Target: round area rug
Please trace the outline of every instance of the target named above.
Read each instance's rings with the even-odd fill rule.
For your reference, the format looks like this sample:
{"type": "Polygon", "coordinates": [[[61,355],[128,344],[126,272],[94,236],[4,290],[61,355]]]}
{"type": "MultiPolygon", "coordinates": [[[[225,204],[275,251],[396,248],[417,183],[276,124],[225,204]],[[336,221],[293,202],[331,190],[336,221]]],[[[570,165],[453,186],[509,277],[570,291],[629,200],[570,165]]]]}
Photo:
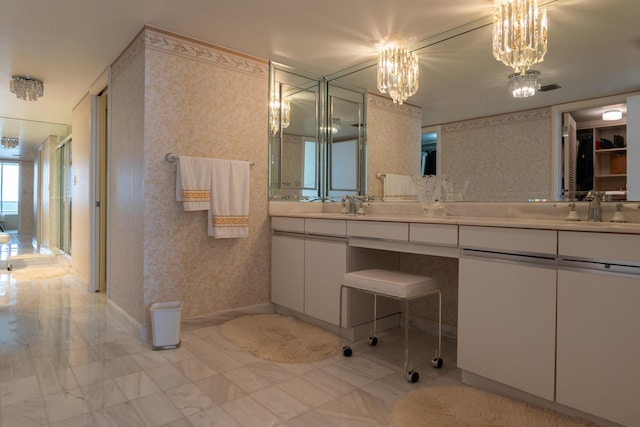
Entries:
{"type": "Polygon", "coordinates": [[[61,277],[67,274],[69,272],[67,270],[61,267],[44,267],[30,268],[28,267],[23,269],[17,270],[12,271],[12,278],[16,280],[29,280],[31,281],[36,280],[40,280],[56,278],[61,277]]]}
{"type": "Polygon", "coordinates": [[[277,314],[260,314],[240,317],[226,322],[221,326],[222,335],[239,347],[262,359],[282,363],[306,363],[318,361],[334,356],[339,353],[339,340],[336,335],[291,317],[277,314]]]}
{"type": "Polygon", "coordinates": [[[593,423],[579,418],[571,417],[508,398],[463,385],[453,386],[434,386],[411,391],[395,404],[391,414],[391,427],[397,427],[526,427],[597,427],[593,423]]]}

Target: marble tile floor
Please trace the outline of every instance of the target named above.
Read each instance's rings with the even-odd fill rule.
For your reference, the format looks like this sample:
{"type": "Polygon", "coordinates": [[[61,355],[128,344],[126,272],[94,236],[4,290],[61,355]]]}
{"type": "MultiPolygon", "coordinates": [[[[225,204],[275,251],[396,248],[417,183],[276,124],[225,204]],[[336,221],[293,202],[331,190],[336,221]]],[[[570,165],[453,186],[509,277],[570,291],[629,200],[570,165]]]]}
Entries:
{"type": "Polygon", "coordinates": [[[0,297],[0,426],[5,427],[154,427],[255,426],[308,427],[387,426],[392,405],[408,391],[421,387],[460,383],[460,372],[456,367],[455,341],[443,340],[444,367],[440,370],[432,368],[430,363],[438,338],[412,331],[411,354],[421,378],[417,384],[408,384],[402,372],[402,329],[380,333],[378,347],[369,347],[365,341],[354,343],[354,357],[344,358],[337,349],[337,357],[316,363],[289,365],[263,361],[239,349],[221,336],[218,326],[234,314],[228,312],[207,322],[184,322],[181,333],[182,347],[174,350],[152,351],[151,344],[142,342],[128,333],[120,320],[106,310],[105,294],[87,293],[85,286],[72,276],[34,282],[14,280],[8,272],[0,273],[0,286],[4,290],[0,297]]]}

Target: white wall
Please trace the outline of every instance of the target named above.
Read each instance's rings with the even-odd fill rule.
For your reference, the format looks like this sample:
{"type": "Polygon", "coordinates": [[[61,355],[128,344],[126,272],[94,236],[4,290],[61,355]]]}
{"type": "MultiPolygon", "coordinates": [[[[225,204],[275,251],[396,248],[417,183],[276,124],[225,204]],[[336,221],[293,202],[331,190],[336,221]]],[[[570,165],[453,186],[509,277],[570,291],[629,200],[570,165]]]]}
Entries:
{"type": "Polygon", "coordinates": [[[91,236],[90,217],[93,207],[91,201],[90,185],[91,181],[90,171],[91,159],[91,98],[88,94],[76,106],[73,111],[72,122],[73,135],[72,144],[72,164],[73,182],[71,190],[72,198],[72,217],[71,221],[72,233],[72,261],[71,268],[85,283],[89,284],[90,270],[90,250],[91,236]]]}
{"type": "Polygon", "coordinates": [[[628,190],[627,199],[636,201],[640,199],[640,133],[640,95],[627,97],[627,192],[628,190]]]}

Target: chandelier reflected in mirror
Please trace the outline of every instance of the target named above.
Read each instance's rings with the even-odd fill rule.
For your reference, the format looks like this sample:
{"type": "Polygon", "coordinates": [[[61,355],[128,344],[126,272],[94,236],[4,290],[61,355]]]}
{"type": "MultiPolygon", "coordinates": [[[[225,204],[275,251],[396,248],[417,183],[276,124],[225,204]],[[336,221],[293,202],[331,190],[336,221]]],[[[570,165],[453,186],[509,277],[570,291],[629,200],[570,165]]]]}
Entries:
{"type": "Polygon", "coordinates": [[[341,119],[339,118],[332,118],[330,127],[326,127],[322,126],[320,128],[322,132],[329,131],[332,135],[336,135],[341,129],[341,119]]]}
{"type": "Polygon", "coordinates": [[[13,76],[10,82],[10,91],[15,94],[16,94],[17,98],[28,101],[36,101],[38,98],[43,96],[44,88],[42,81],[26,76],[13,76]]]}
{"type": "Polygon", "coordinates": [[[513,69],[515,73],[521,73],[526,71],[534,64],[542,62],[547,51],[547,14],[544,8],[539,9],[537,0],[508,0],[497,7],[493,20],[493,54],[495,58],[513,69]]]}
{"type": "Polygon", "coordinates": [[[523,98],[533,96],[541,86],[540,81],[540,72],[533,70],[528,70],[520,73],[514,73],[509,76],[509,92],[516,98],[523,98]]]}
{"type": "Polygon", "coordinates": [[[277,134],[281,129],[287,128],[290,124],[290,112],[291,112],[289,100],[279,101],[279,97],[275,96],[270,100],[270,127],[272,135],[277,134]]]}
{"type": "Polygon", "coordinates": [[[402,104],[410,96],[414,95],[417,91],[419,87],[419,70],[418,57],[416,52],[409,52],[408,48],[398,47],[390,47],[380,52],[377,70],[377,87],[381,93],[388,93],[395,103],[402,104]]]}
{"type": "Polygon", "coordinates": [[[6,137],[2,136],[0,142],[2,146],[3,147],[7,149],[12,149],[17,147],[19,142],[19,139],[14,137],[6,137]]]}

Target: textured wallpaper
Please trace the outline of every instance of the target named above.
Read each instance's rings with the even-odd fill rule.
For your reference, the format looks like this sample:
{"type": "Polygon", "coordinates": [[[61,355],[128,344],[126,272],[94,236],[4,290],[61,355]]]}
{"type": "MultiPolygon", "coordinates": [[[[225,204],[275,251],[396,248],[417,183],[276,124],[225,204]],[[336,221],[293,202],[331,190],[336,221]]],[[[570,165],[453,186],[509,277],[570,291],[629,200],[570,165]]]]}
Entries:
{"type": "Polygon", "coordinates": [[[468,201],[503,201],[526,200],[532,198],[549,198],[552,190],[551,175],[552,158],[551,127],[551,108],[544,108],[452,123],[442,126],[441,145],[441,165],[443,174],[456,180],[471,178],[464,199],[468,201]]]}
{"type": "Polygon", "coordinates": [[[113,113],[112,160],[111,295],[112,300],[140,323],[147,324],[149,317],[148,308],[153,302],[178,300],[183,302],[182,318],[186,319],[243,306],[268,302],[270,289],[270,248],[267,193],[267,62],[153,28],[147,27],[112,67],[113,113]],[[179,155],[252,161],[250,184],[249,237],[240,239],[214,239],[207,236],[206,212],[185,212],[175,198],[176,165],[164,160],[167,153],[179,155]]]}
{"type": "Polygon", "coordinates": [[[145,307],[156,301],[179,299],[183,301],[183,319],[228,309],[270,301],[270,229],[268,219],[267,174],[267,84],[268,70],[267,63],[216,49],[212,46],[200,45],[168,35],[149,32],[147,44],[147,85],[145,121],[145,272],[144,283],[145,307]],[[249,237],[238,239],[214,239],[207,237],[206,212],[184,212],[174,198],[176,165],[167,163],[164,157],[167,152],[183,155],[252,161],[250,187],[249,237]]]}
{"type": "Polygon", "coordinates": [[[143,304],[144,201],[143,196],[144,150],[145,80],[144,40],[140,35],[112,67],[112,77],[110,90],[111,102],[111,138],[109,147],[110,187],[108,238],[108,253],[109,259],[107,276],[109,284],[108,295],[111,301],[142,325],[145,320],[145,308],[143,304]]]}

